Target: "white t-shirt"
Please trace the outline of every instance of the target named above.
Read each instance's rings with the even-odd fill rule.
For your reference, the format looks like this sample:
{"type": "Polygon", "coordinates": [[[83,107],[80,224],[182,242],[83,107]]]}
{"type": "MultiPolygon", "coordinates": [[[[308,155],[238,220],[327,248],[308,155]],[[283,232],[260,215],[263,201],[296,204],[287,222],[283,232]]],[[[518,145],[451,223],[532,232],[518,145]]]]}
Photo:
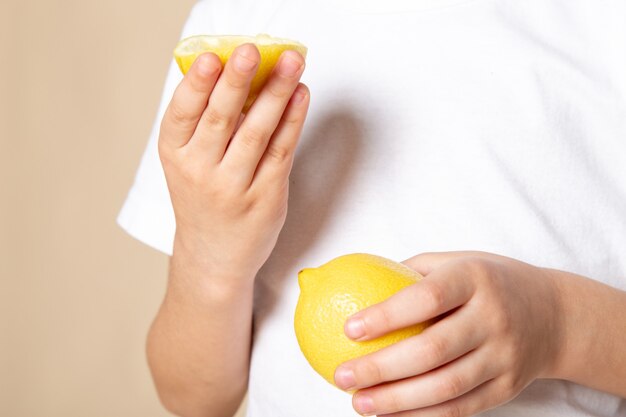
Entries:
{"type": "MultiPolygon", "coordinates": [[[[269,34],[300,40],[310,48],[304,80],[312,91],[310,111],[292,173],[288,217],[274,252],[256,279],[254,341],[250,372],[248,417],[355,416],[349,395],[328,384],[311,369],[298,348],[293,329],[293,315],[298,296],[297,271],[350,252],[368,252],[400,260],[425,251],[480,250],[502,254],[534,264],[582,274],[626,290],[626,2],[570,0],[228,0],[199,2],[194,8],[182,34],[269,34]]],[[[158,123],[181,75],[172,63],[155,126],[134,183],[117,221],[134,237],[166,253],[171,253],[175,222],[157,151],[158,123]]],[[[544,380],[534,382],[511,403],[483,414],[490,417],[531,417],[626,416],[626,400],[564,381],[544,380]]]]}

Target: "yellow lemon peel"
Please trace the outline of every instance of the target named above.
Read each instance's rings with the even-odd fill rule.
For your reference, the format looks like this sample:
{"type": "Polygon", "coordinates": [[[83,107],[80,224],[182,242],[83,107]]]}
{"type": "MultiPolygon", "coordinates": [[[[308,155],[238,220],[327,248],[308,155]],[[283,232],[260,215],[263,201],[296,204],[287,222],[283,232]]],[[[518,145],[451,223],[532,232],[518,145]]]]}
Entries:
{"type": "Polygon", "coordinates": [[[183,74],[187,73],[197,58],[204,53],[211,52],[216,54],[224,66],[237,46],[247,43],[253,43],[259,51],[261,59],[257,72],[252,81],[249,94],[245,104],[243,112],[247,112],[270,75],[275,65],[283,52],[289,50],[297,51],[306,59],[307,47],[297,41],[274,37],[264,34],[254,36],[222,35],[218,36],[206,35],[198,35],[186,38],[180,41],[174,51],[174,58],[183,74]]]}
{"type": "Polygon", "coordinates": [[[334,374],[337,367],[344,362],[376,351],[422,332],[431,322],[420,323],[407,328],[398,330],[373,340],[358,342],[349,339],[344,332],[344,325],[347,318],[365,308],[383,301],[402,289],[417,282],[423,278],[419,273],[405,265],[379,256],[367,254],[350,254],[336,258],[318,268],[310,268],[302,270],[298,277],[301,290],[295,313],[294,324],[296,336],[301,350],[313,369],[334,386],[334,374]]]}

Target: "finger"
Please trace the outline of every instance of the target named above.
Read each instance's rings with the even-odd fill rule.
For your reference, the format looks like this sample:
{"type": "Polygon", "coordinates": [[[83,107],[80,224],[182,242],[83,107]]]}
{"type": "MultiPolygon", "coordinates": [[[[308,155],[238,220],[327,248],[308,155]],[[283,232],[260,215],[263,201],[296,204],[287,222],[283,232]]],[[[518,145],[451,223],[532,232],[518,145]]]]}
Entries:
{"type": "Polygon", "coordinates": [[[207,105],[209,96],[213,90],[221,69],[221,63],[218,57],[210,52],[198,57],[192,66],[176,89],[163,117],[161,125],[161,135],[160,139],[163,145],[171,147],[181,147],[188,143],[193,134],[200,119],[207,105]]]}
{"type": "Polygon", "coordinates": [[[506,389],[502,389],[501,382],[497,379],[491,379],[467,393],[454,399],[435,405],[414,410],[387,414],[379,414],[378,417],[435,417],[448,416],[469,417],[498,406],[514,398],[515,394],[508,396],[506,394],[506,389]]]}
{"type": "Polygon", "coordinates": [[[347,362],[339,366],[335,373],[335,382],[339,388],[350,391],[373,386],[386,382],[398,380],[425,373],[452,361],[475,349],[486,340],[486,332],[483,326],[478,326],[475,321],[471,312],[471,308],[468,304],[451,315],[429,327],[422,334],[406,339],[373,353],[347,362]]]}
{"type": "Polygon", "coordinates": [[[280,121],[283,114],[297,86],[305,65],[304,58],[298,53],[294,51],[286,51],[282,55],[267,83],[257,98],[229,145],[223,160],[224,169],[229,169],[242,185],[248,186],[251,182],[260,160],[266,149],[271,137],[280,121]]]}
{"type": "Polygon", "coordinates": [[[454,251],[452,252],[432,252],[419,254],[402,262],[403,263],[421,274],[425,276],[431,273],[435,269],[451,261],[466,258],[490,258],[496,256],[486,252],[474,251],[454,251]]]}
{"type": "Polygon", "coordinates": [[[227,62],[221,75],[209,99],[208,104],[199,122],[190,144],[215,162],[219,162],[223,157],[226,148],[235,128],[238,124],[243,106],[249,92],[250,85],[260,61],[260,56],[255,44],[245,44],[236,48],[231,57],[227,62]]]}
{"type": "Polygon", "coordinates": [[[292,96],[280,122],[279,123],[257,168],[254,179],[253,184],[257,184],[261,187],[268,183],[275,183],[288,177],[292,167],[295,150],[300,137],[307,113],[310,101],[310,93],[308,88],[303,84],[299,84],[296,90],[292,96]]]}
{"type": "Polygon", "coordinates": [[[392,383],[365,389],[358,391],[353,397],[353,405],[356,411],[362,414],[383,414],[418,409],[444,403],[459,397],[488,381],[496,376],[496,367],[489,357],[480,350],[475,350],[447,365],[425,374],[392,383]]]}
{"type": "Polygon", "coordinates": [[[457,267],[453,264],[439,268],[419,282],[403,289],[382,302],[369,307],[348,318],[344,327],[345,334],[352,339],[358,341],[370,340],[395,330],[401,329],[419,323],[425,322],[462,305],[470,299],[474,292],[474,284],[468,271],[457,267]]]}

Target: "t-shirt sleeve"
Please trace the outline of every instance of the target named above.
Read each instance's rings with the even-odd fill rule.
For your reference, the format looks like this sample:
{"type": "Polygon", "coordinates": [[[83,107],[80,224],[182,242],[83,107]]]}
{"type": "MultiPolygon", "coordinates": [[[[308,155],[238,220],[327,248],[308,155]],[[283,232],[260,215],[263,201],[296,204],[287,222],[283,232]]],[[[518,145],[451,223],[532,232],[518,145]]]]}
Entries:
{"type": "MultiPolygon", "coordinates": [[[[171,256],[175,231],[175,221],[174,214],[162,167],[158,155],[158,139],[160,122],[176,87],[183,77],[174,60],[172,60],[168,72],[158,113],[153,125],[147,146],[142,157],[131,188],[117,218],[118,224],[129,234],[140,241],[171,256]]],[[[205,0],[197,3],[193,8],[185,24],[180,39],[197,34],[208,34],[212,32],[211,21],[212,14],[209,9],[213,2],[205,0]]]]}

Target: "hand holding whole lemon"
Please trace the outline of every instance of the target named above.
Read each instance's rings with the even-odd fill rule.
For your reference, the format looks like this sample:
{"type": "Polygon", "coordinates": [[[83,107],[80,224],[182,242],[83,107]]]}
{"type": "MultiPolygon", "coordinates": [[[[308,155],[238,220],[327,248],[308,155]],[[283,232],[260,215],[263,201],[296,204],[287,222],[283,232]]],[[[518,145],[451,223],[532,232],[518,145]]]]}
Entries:
{"type": "Polygon", "coordinates": [[[336,258],[318,268],[303,269],[299,274],[299,283],[301,291],[295,314],[295,333],[302,352],[310,364],[321,376],[334,385],[334,371],[341,363],[376,351],[421,332],[429,323],[420,323],[408,328],[398,330],[373,340],[359,342],[349,339],[344,332],[344,324],[347,318],[365,308],[383,301],[403,288],[416,283],[423,278],[420,274],[403,264],[378,256],[367,254],[350,254],[336,258]]]}

